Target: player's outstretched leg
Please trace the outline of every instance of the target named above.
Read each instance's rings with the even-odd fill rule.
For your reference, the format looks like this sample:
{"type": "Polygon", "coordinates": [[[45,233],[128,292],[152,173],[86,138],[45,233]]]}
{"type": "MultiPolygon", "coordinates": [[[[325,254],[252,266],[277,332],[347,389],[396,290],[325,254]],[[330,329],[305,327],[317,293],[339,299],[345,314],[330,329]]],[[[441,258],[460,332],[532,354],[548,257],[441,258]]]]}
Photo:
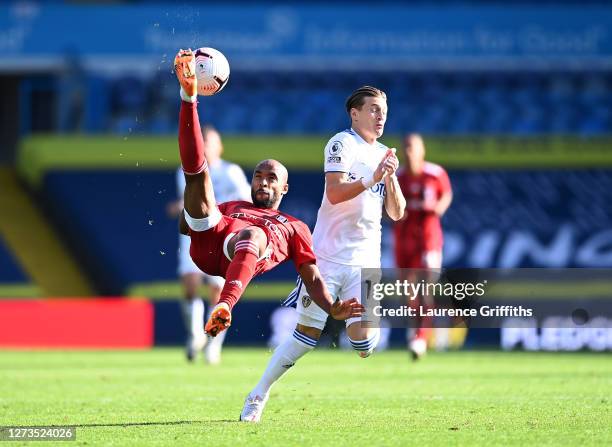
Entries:
{"type": "MultiPolygon", "coordinates": [[[[182,101],[179,116],[179,150],[182,168],[185,174],[186,183],[184,195],[184,208],[186,213],[185,217],[188,223],[194,219],[204,219],[210,217],[214,220],[220,215],[216,206],[213,189],[204,150],[205,146],[200,126],[197,108],[197,80],[195,76],[195,61],[193,53],[189,50],[180,50],[175,59],[175,72],[181,87],[180,92],[182,101]]],[[[205,226],[208,222],[200,222],[205,226]]]]}
{"type": "Polygon", "coordinates": [[[378,344],[380,337],[380,328],[363,328],[360,322],[354,322],[347,327],[347,333],[349,341],[354,350],[358,353],[361,358],[366,358],[370,356],[378,344]]]}
{"type": "Polygon", "coordinates": [[[322,330],[313,327],[309,327],[298,324],[292,335],[276,348],[259,382],[246,398],[243,409],[240,416],[240,421],[247,422],[259,422],[266,404],[268,400],[271,387],[275,383],[302,357],[313,350],[317,343],[322,330]]]}
{"type": "Polygon", "coordinates": [[[209,319],[206,324],[205,331],[208,335],[214,337],[231,325],[231,311],[255,274],[256,264],[265,251],[268,241],[265,233],[260,227],[246,227],[230,240],[229,246],[234,246],[234,254],[225,275],[225,281],[218,304],[214,308],[209,319]]]}

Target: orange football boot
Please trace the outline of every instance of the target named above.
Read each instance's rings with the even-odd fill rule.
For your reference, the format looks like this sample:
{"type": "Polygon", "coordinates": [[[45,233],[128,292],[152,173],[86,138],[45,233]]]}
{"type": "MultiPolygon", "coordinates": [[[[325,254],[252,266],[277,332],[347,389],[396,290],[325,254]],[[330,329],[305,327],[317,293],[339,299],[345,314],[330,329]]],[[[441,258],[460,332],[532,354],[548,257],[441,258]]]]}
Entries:
{"type": "Polygon", "coordinates": [[[197,94],[197,79],[195,75],[195,57],[191,49],[183,50],[181,49],[177,54],[174,61],[174,68],[176,75],[183,90],[188,96],[193,96],[197,94]]]}
{"type": "Polygon", "coordinates": [[[213,310],[210,317],[205,326],[205,332],[209,335],[213,337],[217,336],[221,332],[227,329],[231,324],[231,313],[226,303],[219,303],[213,310]]]}

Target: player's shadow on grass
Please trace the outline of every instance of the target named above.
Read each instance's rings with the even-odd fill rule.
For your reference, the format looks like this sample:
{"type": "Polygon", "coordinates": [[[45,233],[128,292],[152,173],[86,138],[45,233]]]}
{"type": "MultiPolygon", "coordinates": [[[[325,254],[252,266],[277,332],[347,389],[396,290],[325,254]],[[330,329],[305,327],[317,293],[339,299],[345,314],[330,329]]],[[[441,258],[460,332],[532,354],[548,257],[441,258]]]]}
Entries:
{"type": "Polygon", "coordinates": [[[195,424],[218,423],[229,423],[240,422],[236,420],[226,420],[193,420],[171,421],[147,422],[137,422],[115,423],[103,423],[81,424],[70,424],[70,426],[80,428],[110,427],[120,427],[143,426],[161,426],[182,425],[195,424]]]}

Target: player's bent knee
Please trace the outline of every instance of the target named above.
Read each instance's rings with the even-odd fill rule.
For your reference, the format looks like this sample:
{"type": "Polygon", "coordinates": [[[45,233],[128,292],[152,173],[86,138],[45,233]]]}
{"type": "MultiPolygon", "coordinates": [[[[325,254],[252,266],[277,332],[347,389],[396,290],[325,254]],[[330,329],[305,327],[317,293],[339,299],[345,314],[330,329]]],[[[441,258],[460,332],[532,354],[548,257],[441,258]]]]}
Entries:
{"type": "Polygon", "coordinates": [[[265,250],[267,243],[267,237],[265,233],[261,228],[255,227],[249,227],[240,231],[236,236],[236,242],[241,241],[250,241],[256,244],[261,256],[261,253],[265,250]]]}
{"type": "Polygon", "coordinates": [[[316,330],[315,328],[310,328],[302,326],[298,324],[295,329],[293,333],[293,338],[302,345],[306,348],[311,349],[315,348],[318,341],[320,335],[320,331],[317,333],[312,331],[312,329],[316,330]],[[317,336],[310,336],[315,335],[317,336]]]}
{"type": "Polygon", "coordinates": [[[320,336],[321,336],[322,330],[319,329],[315,327],[310,326],[306,326],[298,323],[296,326],[296,330],[301,333],[313,339],[319,340],[320,336]]]}

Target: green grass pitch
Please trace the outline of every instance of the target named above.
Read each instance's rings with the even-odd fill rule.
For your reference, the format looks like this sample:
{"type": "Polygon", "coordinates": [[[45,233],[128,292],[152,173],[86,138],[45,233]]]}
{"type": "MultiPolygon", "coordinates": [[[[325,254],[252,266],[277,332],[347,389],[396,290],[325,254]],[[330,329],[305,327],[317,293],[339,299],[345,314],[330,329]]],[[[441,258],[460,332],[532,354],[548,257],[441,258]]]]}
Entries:
{"type": "Polygon", "coordinates": [[[320,349],[302,359],[273,390],[262,423],[255,425],[236,422],[245,396],[261,374],[270,354],[264,349],[226,349],[223,366],[209,367],[201,362],[187,364],[180,349],[155,349],[151,351],[56,352],[52,351],[0,351],[0,425],[77,425],[77,440],[63,445],[118,445],[286,446],[473,445],[612,445],[612,358],[606,354],[568,354],[469,352],[430,354],[422,363],[412,363],[404,351],[388,351],[362,361],[354,353],[320,349]]]}

